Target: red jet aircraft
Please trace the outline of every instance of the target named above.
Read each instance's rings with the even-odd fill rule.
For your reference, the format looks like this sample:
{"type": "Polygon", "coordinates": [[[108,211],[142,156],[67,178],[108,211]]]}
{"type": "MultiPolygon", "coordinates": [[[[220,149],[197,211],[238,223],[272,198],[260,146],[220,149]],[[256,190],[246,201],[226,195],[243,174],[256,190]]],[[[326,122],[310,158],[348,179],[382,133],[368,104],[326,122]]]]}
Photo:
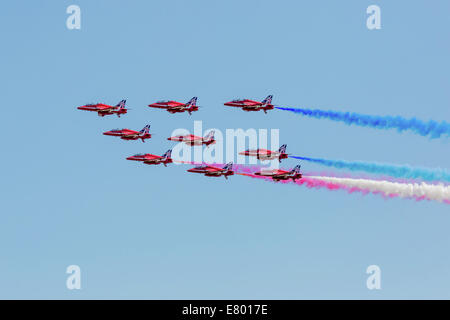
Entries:
{"type": "Polygon", "coordinates": [[[253,174],[260,176],[270,177],[275,181],[286,180],[291,179],[295,182],[296,179],[300,179],[302,178],[302,174],[300,172],[300,165],[296,165],[291,171],[279,170],[272,170],[266,171],[262,170],[253,174]]]}
{"type": "Polygon", "coordinates": [[[106,115],[116,114],[119,118],[121,114],[125,114],[127,113],[127,109],[125,107],[126,100],[121,100],[116,106],[112,106],[104,104],[99,103],[95,104],[90,104],[79,107],[77,108],[80,110],[93,111],[97,112],[99,116],[103,116],[102,117],[106,115]]]}
{"type": "Polygon", "coordinates": [[[174,114],[175,113],[180,113],[185,112],[187,111],[191,116],[191,112],[198,111],[198,106],[196,105],[197,99],[197,97],[194,97],[186,103],[182,103],[175,101],[159,101],[155,103],[148,105],[149,107],[156,108],[165,109],[170,113],[174,114]]]}
{"type": "Polygon", "coordinates": [[[206,176],[213,177],[217,177],[224,176],[227,180],[229,175],[234,175],[234,171],[232,169],[233,163],[231,162],[227,164],[222,168],[206,165],[198,166],[191,169],[187,170],[188,172],[199,173],[203,174],[206,176]]]}
{"type": "Polygon", "coordinates": [[[152,165],[157,165],[162,163],[166,167],[168,163],[172,163],[173,161],[171,157],[171,153],[172,151],[170,148],[168,151],[161,156],[150,154],[136,154],[125,159],[130,160],[137,161],[141,161],[145,164],[152,165]]]}
{"type": "Polygon", "coordinates": [[[146,125],[142,130],[138,131],[127,129],[116,129],[102,133],[105,135],[112,136],[117,136],[125,140],[134,140],[141,139],[144,143],[146,138],[147,139],[151,138],[151,134],[149,133],[150,125],[146,125]]]}
{"type": "Polygon", "coordinates": [[[214,130],[211,130],[205,137],[201,137],[197,136],[191,134],[182,136],[176,136],[167,138],[167,140],[174,141],[183,142],[191,146],[199,146],[205,144],[207,147],[208,145],[216,143],[215,139],[214,138],[214,130]]]}
{"type": "Polygon", "coordinates": [[[288,158],[288,154],[286,153],[286,149],[287,145],[285,144],[280,147],[278,151],[274,151],[263,149],[251,150],[247,150],[239,153],[239,154],[249,156],[256,156],[258,160],[272,160],[278,158],[278,159],[280,163],[282,159],[284,159],[288,158]]]}
{"type": "Polygon", "coordinates": [[[245,111],[256,111],[263,110],[267,114],[267,110],[271,110],[274,109],[274,105],[272,103],[272,99],[273,97],[274,96],[270,95],[262,101],[261,102],[255,101],[248,99],[239,99],[224,103],[224,105],[229,106],[242,108],[245,111]]]}

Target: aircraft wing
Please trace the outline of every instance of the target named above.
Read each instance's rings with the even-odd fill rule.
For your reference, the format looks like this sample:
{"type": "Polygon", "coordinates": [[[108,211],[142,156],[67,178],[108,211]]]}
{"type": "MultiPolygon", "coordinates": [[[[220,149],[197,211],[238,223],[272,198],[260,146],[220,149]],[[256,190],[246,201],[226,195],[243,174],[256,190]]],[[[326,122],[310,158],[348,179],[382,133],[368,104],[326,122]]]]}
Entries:
{"type": "Polygon", "coordinates": [[[283,170],[266,170],[261,170],[261,171],[256,173],[256,175],[266,176],[270,176],[274,177],[278,176],[282,176],[290,172],[283,170]]]}
{"type": "Polygon", "coordinates": [[[283,175],[289,173],[289,171],[281,170],[274,170],[274,175],[283,175]]]}
{"type": "Polygon", "coordinates": [[[219,172],[224,171],[222,170],[224,169],[215,167],[209,166],[208,165],[207,172],[219,172]]]}
{"type": "Polygon", "coordinates": [[[213,173],[222,171],[222,169],[210,166],[198,166],[200,167],[195,167],[191,169],[187,170],[190,172],[203,173],[213,173]]]}
{"type": "Polygon", "coordinates": [[[147,155],[144,160],[144,162],[152,162],[157,161],[163,158],[161,156],[153,155],[147,155]]]}
{"type": "MultiPolygon", "coordinates": [[[[173,107],[177,105],[173,105],[168,103],[155,103],[153,104],[147,105],[150,107],[164,109],[168,109],[173,107]]],[[[182,105],[181,103],[180,105],[182,105]]]]}
{"type": "Polygon", "coordinates": [[[248,107],[257,107],[261,106],[261,103],[260,102],[247,99],[242,102],[243,106],[248,107]]]}
{"type": "Polygon", "coordinates": [[[117,107],[115,106],[101,105],[97,105],[96,107],[97,111],[105,111],[117,109],[117,107]]]}
{"type": "Polygon", "coordinates": [[[231,103],[229,106],[244,108],[256,108],[260,106],[257,102],[238,102],[240,103],[235,103],[231,105],[231,103]]]}
{"type": "Polygon", "coordinates": [[[105,111],[112,107],[111,106],[103,105],[86,105],[78,108],[78,109],[90,111],[105,111]]]}
{"type": "Polygon", "coordinates": [[[132,137],[138,134],[139,133],[138,131],[130,130],[127,129],[122,131],[122,136],[125,137],[132,137]]]}
{"type": "Polygon", "coordinates": [[[274,178],[280,177],[284,177],[288,175],[289,174],[291,173],[288,171],[280,170],[276,170],[272,176],[274,178]]]}
{"type": "Polygon", "coordinates": [[[242,155],[253,156],[257,156],[270,157],[278,154],[278,152],[276,152],[269,150],[263,149],[260,149],[256,150],[248,150],[238,153],[242,155]]]}
{"type": "Polygon", "coordinates": [[[255,155],[253,156],[260,155],[269,156],[273,154],[274,153],[270,150],[263,149],[260,149],[256,150],[251,150],[250,156],[251,155],[255,155]]]}
{"type": "Polygon", "coordinates": [[[164,102],[158,102],[148,105],[150,107],[165,109],[176,108],[180,106],[184,106],[186,104],[174,101],[166,101],[164,102]]]}
{"type": "Polygon", "coordinates": [[[147,160],[158,159],[163,157],[160,156],[151,154],[147,154],[145,158],[147,160]]]}
{"type": "Polygon", "coordinates": [[[128,157],[127,160],[142,161],[150,161],[156,159],[163,158],[157,155],[149,154],[135,154],[135,155],[128,157]]]}
{"type": "Polygon", "coordinates": [[[167,105],[163,105],[154,104],[150,105],[147,105],[150,107],[163,109],[167,109],[168,107],[167,105]]]}
{"type": "Polygon", "coordinates": [[[171,106],[167,107],[167,110],[181,110],[187,107],[185,106],[187,105],[181,104],[183,105],[171,106]]]}
{"type": "Polygon", "coordinates": [[[176,136],[168,138],[168,140],[175,141],[185,142],[189,142],[198,141],[203,139],[204,138],[200,137],[190,134],[191,135],[180,136],[176,136]]]}
{"type": "Polygon", "coordinates": [[[194,141],[203,140],[203,138],[198,136],[192,135],[191,133],[191,135],[184,137],[187,138],[188,141],[194,141]]]}

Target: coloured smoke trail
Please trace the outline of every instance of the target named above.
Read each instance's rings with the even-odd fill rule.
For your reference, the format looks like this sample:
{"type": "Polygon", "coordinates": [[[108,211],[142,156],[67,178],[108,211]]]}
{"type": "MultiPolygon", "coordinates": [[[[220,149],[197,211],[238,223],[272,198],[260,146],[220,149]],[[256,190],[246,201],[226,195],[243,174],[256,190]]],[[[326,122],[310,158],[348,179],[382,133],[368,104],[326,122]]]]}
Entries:
{"type": "Polygon", "coordinates": [[[364,194],[377,194],[387,198],[393,198],[397,197],[404,198],[411,198],[417,200],[433,200],[450,204],[450,186],[438,185],[431,185],[423,183],[402,183],[364,179],[331,177],[323,176],[312,176],[304,177],[294,182],[290,180],[275,182],[270,178],[266,177],[256,176],[252,174],[244,173],[237,173],[240,175],[271,181],[275,183],[290,184],[294,183],[298,185],[319,189],[324,188],[328,190],[342,190],[351,193],[358,192],[364,194]]]}
{"type": "Polygon", "coordinates": [[[331,120],[343,122],[348,125],[353,125],[365,126],[380,129],[396,129],[400,132],[408,130],[423,136],[428,136],[431,138],[438,138],[443,135],[450,136],[450,124],[444,121],[439,123],[432,120],[425,122],[414,118],[410,119],[406,119],[399,116],[380,116],[366,115],[355,113],[333,111],[329,111],[314,109],[274,107],[281,110],[290,111],[294,113],[316,118],[320,119],[325,118],[331,120]]]}
{"type": "MultiPolygon", "coordinates": [[[[254,173],[260,171],[263,167],[257,165],[251,166],[236,164],[232,167],[237,175],[245,176],[264,180],[282,184],[290,184],[294,183],[312,189],[343,190],[349,193],[358,192],[364,194],[370,193],[380,195],[387,198],[410,198],[418,200],[433,200],[450,204],[450,186],[446,186],[442,184],[427,184],[423,182],[419,183],[406,183],[377,180],[354,178],[304,175],[301,179],[294,182],[291,180],[283,180],[276,182],[268,177],[254,175],[254,173]]],[[[179,161],[179,162],[199,165],[204,163],[187,162],[179,161]]],[[[221,167],[224,164],[214,164],[221,167]]]]}
{"type": "MultiPolygon", "coordinates": [[[[235,172],[248,174],[253,175],[253,173],[263,170],[271,169],[269,167],[260,165],[237,164],[233,164],[233,169],[235,172]]],[[[321,176],[344,177],[349,177],[349,178],[353,177],[351,174],[343,172],[321,171],[314,172],[309,170],[307,173],[303,173],[303,176],[321,176]]],[[[218,167],[222,167],[225,166],[225,163],[215,163],[199,162],[189,161],[173,160],[174,163],[186,164],[198,166],[201,165],[210,165],[218,167]]],[[[370,176],[360,174],[359,177],[362,178],[372,179],[379,180],[386,180],[391,181],[389,180],[400,182],[407,182],[400,179],[393,179],[387,176],[371,178],[370,176]]],[[[282,169],[288,171],[291,169],[282,169]]]]}
{"type": "MultiPolygon", "coordinates": [[[[380,180],[373,180],[364,178],[355,178],[341,177],[304,175],[301,179],[295,181],[289,180],[283,180],[276,182],[269,177],[260,176],[254,175],[254,173],[267,168],[257,165],[252,166],[236,164],[232,166],[235,174],[268,181],[281,184],[295,184],[313,189],[342,190],[351,193],[356,192],[366,194],[370,193],[380,195],[386,198],[393,198],[397,197],[404,198],[411,198],[417,200],[433,200],[450,204],[450,187],[442,184],[433,185],[424,183],[409,183],[395,182],[380,180]]],[[[196,165],[207,164],[203,163],[184,161],[176,161],[176,162],[196,165]]],[[[211,164],[217,166],[222,166],[225,164],[211,164]]]]}
{"type": "Polygon", "coordinates": [[[318,179],[323,181],[341,184],[352,189],[353,187],[373,193],[381,193],[389,197],[414,198],[418,200],[426,199],[427,200],[433,200],[441,202],[450,203],[450,186],[446,186],[441,184],[437,185],[431,185],[423,182],[419,183],[402,183],[385,181],[381,181],[365,179],[343,178],[314,176],[310,178],[318,179]]]}
{"type": "Polygon", "coordinates": [[[444,169],[415,168],[408,166],[403,166],[386,164],[382,164],[358,161],[333,160],[318,158],[314,158],[294,156],[289,156],[292,158],[298,159],[320,164],[326,166],[341,169],[347,169],[353,171],[362,171],[374,174],[385,174],[396,178],[415,179],[419,179],[427,181],[441,181],[450,182],[450,172],[444,169]]]}

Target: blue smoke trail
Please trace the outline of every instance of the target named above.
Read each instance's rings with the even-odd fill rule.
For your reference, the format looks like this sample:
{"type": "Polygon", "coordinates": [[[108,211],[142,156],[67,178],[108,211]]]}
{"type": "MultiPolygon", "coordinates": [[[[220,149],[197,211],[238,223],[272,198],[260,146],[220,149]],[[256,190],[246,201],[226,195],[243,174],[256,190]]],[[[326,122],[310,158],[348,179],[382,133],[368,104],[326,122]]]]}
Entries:
{"type": "Polygon", "coordinates": [[[410,130],[423,136],[430,136],[430,138],[438,138],[445,134],[450,136],[450,124],[444,121],[440,123],[432,120],[425,122],[414,118],[410,119],[405,119],[399,116],[394,117],[390,116],[378,116],[364,115],[356,113],[330,111],[326,111],[315,109],[290,108],[282,107],[276,107],[277,109],[289,111],[299,114],[316,118],[325,118],[336,121],[341,121],[349,125],[353,124],[363,126],[367,126],[380,129],[396,129],[400,132],[406,130],[410,130]]]}
{"type": "Polygon", "coordinates": [[[450,182],[450,172],[444,169],[414,168],[407,166],[403,166],[384,164],[370,163],[358,161],[352,162],[341,160],[330,160],[318,158],[314,158],[294,156],[289,156],[293,158],[312,162],[327,166],[342,169],[348,169],[352,171],[362,171],[377,174],[385,174],[396,178],[419,179],[429,181],[443,181],[450,182]]]}

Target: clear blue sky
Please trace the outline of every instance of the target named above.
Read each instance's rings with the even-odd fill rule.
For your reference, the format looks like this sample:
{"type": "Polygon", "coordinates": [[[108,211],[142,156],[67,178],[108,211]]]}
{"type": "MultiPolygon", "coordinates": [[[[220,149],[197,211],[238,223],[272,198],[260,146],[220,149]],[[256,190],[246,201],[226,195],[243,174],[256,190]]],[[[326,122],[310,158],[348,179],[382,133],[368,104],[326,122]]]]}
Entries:
{"type": "MultiPolygon", "coordinates": [[[[11,1],[3,3],[0,10],[2,119],[1,149],[0,298],[210,298],[357,298],[361,299],[398,298],[450,298],[450,207],[439,203],[366,196],[269,183],[235,175],[227,181],[186,173],[187,166],[155,167],[124,160],[136,151],[160,154],[173,145],[165,139],[176,128],[192,128],[193,120],[203,120],[204,128],[280,128],[280,142],[288,144],[288,151],[298,155],[336,159],[376,161],[417,166],[449,168],[449,139],[431,140],[413,134],[346,126],[340,123],[299,117],[288,112],[248,113],[223,106],[223,102],[239,97],[261,98],[273,93],[275,104],[319,108],[450,121],[449,1],[349,1],[145,1],[81,0],[74,1],[11,1]],[[204,108],[190,117],[186,114],[173,115],[145,106],[159,99],[187,100],[196,95],[204,108]],[[123,98],[133,110],[120,119],[76,110],[77,106],[90,102],[116,103],[123,98]],[[116,127],[141,128],[149,122],[155,136],[145,144],[102,136],[102,132],[116,127]],[[366,8],[373,3],[382,7],[382,30],[370,31],[366,28],[366,8]],[[382,291],[369,291],[366,287],[366,267],[372,264],[381,266],[382,291]],[[70,291],[65,286],[67,265],[80,265],[83,289],[70,291]],[[81,30],[66,29],[66,7],[72,3],[81,6],[81,30]]],[[[309,163],[303,163],[304,171],[321,169],[309,163]]],[[[288,159],[285,166],[295,166],[296,161],[288,159]]]]}

